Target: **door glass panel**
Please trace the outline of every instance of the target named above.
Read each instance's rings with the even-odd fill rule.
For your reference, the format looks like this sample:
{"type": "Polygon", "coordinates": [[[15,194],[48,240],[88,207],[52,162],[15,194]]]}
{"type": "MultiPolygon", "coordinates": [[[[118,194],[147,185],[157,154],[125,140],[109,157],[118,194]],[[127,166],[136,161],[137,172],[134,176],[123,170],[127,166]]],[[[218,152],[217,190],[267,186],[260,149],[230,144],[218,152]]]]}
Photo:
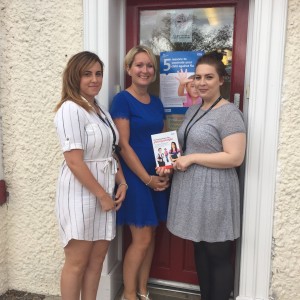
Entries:
{"type": "MultiPolygon", "coordinates": [[[[234,7],[214,7],[210,8],[176,9],[170,10],[140,10],[140,44],[146,45],[152,49],[157,58],[158,66],[160,59],[160,53],[167,51],[203,51],[204,53],[217,50],[223,54],[223,59],[228,75],[225,79],[221,92],[224,98],[229,99],[230,95],[232,59],[234,16],[235,11],[234,7]]],[[[179,114],[172,112],[172,120],[167,120],[175,123],[168,127],[175,130],[181,122],[183,116],[179,116],[186,111],[183,107],[179,114]]],[[[159,80],[160,76],[156,76],[156,80],[151,86],[149,92],[157,96],[161,96],[160,91],[160,84],[159,80]]],[[[166,108],[166,103],[162,100],[166,108]]]]}
{"type": "Polygon", "coordinates": [[[206,52],[218,49],[223,50],[225,49],[232,50],[233,38],[234,7],[215,7],[211,8],[180,9],[168,10],[144,10],[140,12],[140,43],[150,47],[156,55],[164,51],[184,51],[203,50],[206,52]]]}

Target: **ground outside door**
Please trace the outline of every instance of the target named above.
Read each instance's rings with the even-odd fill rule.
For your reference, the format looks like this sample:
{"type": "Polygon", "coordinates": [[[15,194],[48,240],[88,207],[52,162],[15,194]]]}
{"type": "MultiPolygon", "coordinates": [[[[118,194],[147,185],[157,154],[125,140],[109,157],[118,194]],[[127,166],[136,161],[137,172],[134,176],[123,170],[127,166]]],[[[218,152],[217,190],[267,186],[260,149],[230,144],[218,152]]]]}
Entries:
{"type": "MultiPolygon", "coordinates": [[[[126,51],[138,44],[143,44],[151,47],[158,59],[161,51],[195,51],[202,50],[206,52],[217,50],[223,52],[223,61],[226,65],[226,69],[228,74],[222,92],[222,96],[237,104],[242,111],[243,105],[244,81],[248,15],[249,0],[192,1],[144,0],[127,0],[126,45],[126,51]],[[172,29],[172,22],[189,22],[189,33],[190,39],[174,41],[170,38],[172,29]]],[[[170,234],[163,223],[157,230],[156,248],[150,277],[163,282],[177,282],[192,286],[198,284],[197,277],[194,266],[193,249],[192,243],[181,239],[170,234]]],[[[167,115],[167,120],[171,128],[177,126],[181,116],[167,115]]],[[[159,75],[152,87],[150,92],[155,95],[160,96],[159,83],[159,75]]],[[[130,233],[125,229],[124,238],[124,246],[128,245],[130,240],[130,233]]]]}

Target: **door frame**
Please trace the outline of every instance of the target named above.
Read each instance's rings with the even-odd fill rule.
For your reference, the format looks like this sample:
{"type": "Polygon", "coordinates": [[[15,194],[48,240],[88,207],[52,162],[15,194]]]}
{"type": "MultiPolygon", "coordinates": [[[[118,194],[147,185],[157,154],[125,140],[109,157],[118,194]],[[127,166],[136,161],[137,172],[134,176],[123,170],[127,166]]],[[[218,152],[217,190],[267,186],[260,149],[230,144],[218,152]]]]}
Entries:
{"type": "MultiPolygon", "coordinates": [[[[247,137],[248,141],[245,168],[244,201],[240,264],[239,288],[237,300],[269,300],[269,295],[271,267],[272,237],[275,195],[277,168],[277,153],[282,86],[288,0],[249,0],[249,9],[248,34],[244,100],[244,112],[248,129],[247,137]]],[[[102,0],[100,5],[97,0],[84,0],[84,48],[98,53],[105,62],[106,68],[110,73],[109,78],[119,78],[111,81],[105,76],[100,96],[104,105],[108,106],[114,93],[121,87],[123,87],[124,75],[122,64],[125,51],[125,7],[126,0],[102,0]],[[117,10],[121,17],[116,26],[120,33],[113,36],[109,25],[114,24],[117,10]],[[114,38],[114,44],[120,47],[110,47],[114,38]]],[[[117,252],[120,253],[121,242],[114,247],[118,247],[117,252]]],[[[117,251],[112,247],[109,251],[117,251]]]]}
{"type": "MultiPolygon", "coordinates": [[[[142,11],[148,11],[182,9],[206,8],[212,6],[216,8],[225,7],[233,7],[235,11],[233,23],[234,26],[232,50],[233,54],[230,90],[230,101],[234,103],[234,96],[237,92],[240,96],[239,103],[239,107],[243,112],[244,94],[245,65],[247,45],[247,36],[248,22],[244,23],[248,20],[249,12],[249,0],[219,0],[215,1],[209,0],[174,0],[170,2],[169,0],[127,0],[126,13],[126,17],[129,21],[126,24],[126,30],[129,34],[126,37],[126,51],[130,50],[132,46],[137,44],[140,40],[140,20],[139,16],[142,11]]],[[[198,283],[191,282],[187,283],[179,282],[175,278],[183,278],[198,282],[196,278],[196,271],[191,273],[188,270],[182,271],[186,274],[176,273],[170,276],[168,268],[157,266],[154,261],[151,269],[149,282],[158,285],[177,287],[189,290],[199,291],[198,283]],[[166,279],[167,276],[173,277],[172,278],[166,279]]],[[[235,265],[234,288],[234,295],[238,294],[240,267],[240,263],[241,243],[239,238],[235,248],[235,265]]],[[[239,168],[239,176],[242,196],[244,187],[244,165],[239,168]]],[[[130,77],[126,76],[126,87],[130,85],[130,77]]],[[[174,264],[173,255],[171,251],[170,264],[174,264]]],[[[182,249],[185,247],[180,243],[177,248],[182,249]]],[[[174,237],[171,237],[170,241],[171,245],[174,241],[174,237]]],[[[125,232],[125,240],[127,237],[127,229],[125,232]]],[[[180,261],[174,260],[180,265],[182,265],[180,261]]],[[[157,258],[154,254],[154,260],[157,258]]],[[[243,207],[243,202],[240,206],[243,207]]]]}

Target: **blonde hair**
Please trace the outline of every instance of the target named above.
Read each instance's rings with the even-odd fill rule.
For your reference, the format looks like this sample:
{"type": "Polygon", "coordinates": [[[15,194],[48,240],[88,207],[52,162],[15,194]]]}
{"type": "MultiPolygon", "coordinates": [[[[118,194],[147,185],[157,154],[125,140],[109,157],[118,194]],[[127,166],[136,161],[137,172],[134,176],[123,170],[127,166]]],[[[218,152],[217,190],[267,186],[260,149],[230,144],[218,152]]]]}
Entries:
{"type": "Polygon", "coordinates": [[[82,97],[80,94],[80,81],[83,74],[89,67],[98,62],[103,70],[104,65],[100,58],[94,53],[88,51],[84,51],[76,54],[72,56],[68,62],[63,74],[62,86],[61,99],[54,109],[57,111],[65,101],[70,100],[74,102],[88,111],[91,111],[92,109],[88,103],[82,99],[82,97]]]}
{"type": "Polygon", "coordinates": [[[154,82],[156,78],[157,68],[157,62],[156,58],[154,54],[150,48],[143,45],[137,45],[128,51],[125,57],[124,62],[124,67],[126,71],[128,69],[126,68],[131,68],[132,65],[136,55],[139,53],[146,53],[149,57],[153,65],[154,69],[154,75],[153,80],[154,82]]]}

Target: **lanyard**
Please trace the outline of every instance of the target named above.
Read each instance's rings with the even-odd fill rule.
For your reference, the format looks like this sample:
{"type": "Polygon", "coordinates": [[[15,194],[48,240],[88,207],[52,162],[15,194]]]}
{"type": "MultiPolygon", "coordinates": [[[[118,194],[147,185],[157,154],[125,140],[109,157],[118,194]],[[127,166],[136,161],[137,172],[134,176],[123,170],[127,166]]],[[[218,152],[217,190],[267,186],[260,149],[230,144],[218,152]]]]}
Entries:
{"type": "Polygon", "coordinates": [[[188,135],[191,129],[196,122],[197,122],[207,114],[222,98],[222,96],[219,97],[219,98],[215,100],[215,102],[199,117],[192,125],[191,123],[195,117],[198,113],[201,107],[201,106],[199,107],[191,119],[188,123],[185,129],[184,134],[184,140],[182,150],[184,153],[186,149],[186,144],[188,135]],[[190,128],[189,126],[190,124],[190,128]]]}
{"type": "Polygon", "coordinates": [[[105,124],[111,129],[113,136],[113,144],[112,146],[113,152],[118,154],[119,153],[121,149],[116,143],[116,134],[114,129],[108,118],[106,116],[102,109],[98,106],[96,102],[95,103],[98,107],[101,112],[105,117],[105,119],[101,116],[102,115],[97,113],[97,114],[101,121],[105,124]]]}

